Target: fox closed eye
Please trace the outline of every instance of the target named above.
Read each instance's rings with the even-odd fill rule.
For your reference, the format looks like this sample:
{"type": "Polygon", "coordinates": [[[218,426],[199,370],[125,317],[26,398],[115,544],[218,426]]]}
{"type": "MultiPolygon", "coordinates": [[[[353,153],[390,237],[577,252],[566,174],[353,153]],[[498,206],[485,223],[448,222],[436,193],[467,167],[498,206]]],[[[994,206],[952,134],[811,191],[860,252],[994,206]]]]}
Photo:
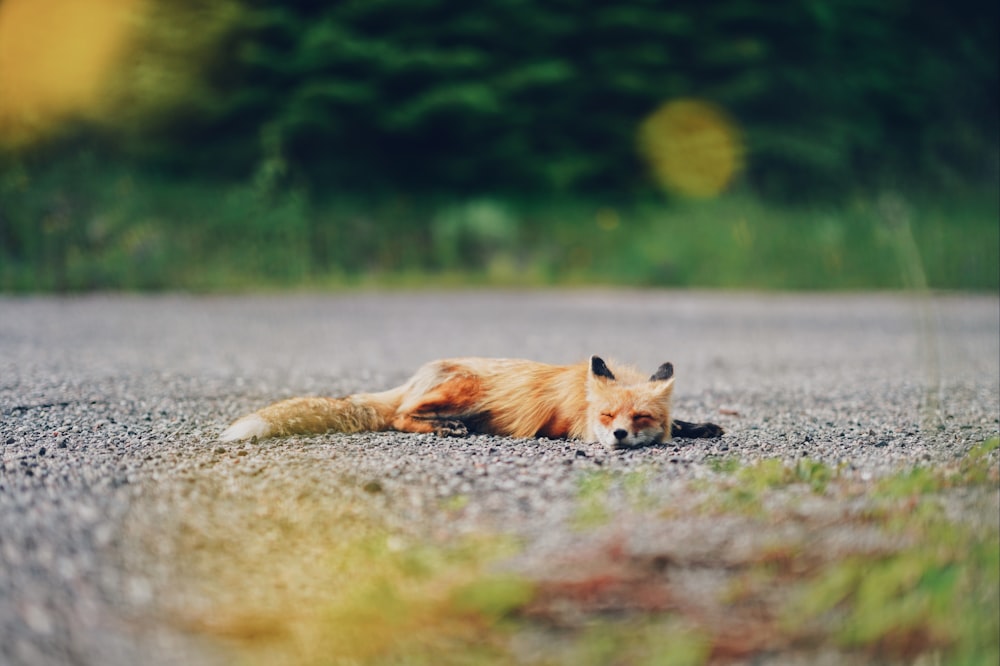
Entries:
{"type": "Polygon", "coordinates": [[[632,416],[632,422],[637,429],[640,429],[652,426],[656,422],[656,418],[649,414],[636,414],[632,416]]]}

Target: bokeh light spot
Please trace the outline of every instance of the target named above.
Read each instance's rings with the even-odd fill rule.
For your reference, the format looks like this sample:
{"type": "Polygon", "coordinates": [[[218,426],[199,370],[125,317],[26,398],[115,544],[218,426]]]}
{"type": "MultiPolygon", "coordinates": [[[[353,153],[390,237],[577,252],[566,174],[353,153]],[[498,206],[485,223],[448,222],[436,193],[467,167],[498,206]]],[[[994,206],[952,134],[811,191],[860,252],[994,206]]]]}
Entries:
{"type": "Polygon", "coordinates": [[[38,138],[59,121],[72,114],[90,112],[100,103],[104,85],[110,72],[123,54],[141,0],[4,0],[0,5],[0,143],[19,144],[38,138]]]}
{"type": "Polygon", "coordinates": [[[723,192],[743,166],[744,152],[742,137],[737,127],[721,109],[711,103],[694,99],[681,99],[665,103],[643,121],[639,129],[639,147],[658,183],[673,192],[692,197],[711,197],[723,192]]]}

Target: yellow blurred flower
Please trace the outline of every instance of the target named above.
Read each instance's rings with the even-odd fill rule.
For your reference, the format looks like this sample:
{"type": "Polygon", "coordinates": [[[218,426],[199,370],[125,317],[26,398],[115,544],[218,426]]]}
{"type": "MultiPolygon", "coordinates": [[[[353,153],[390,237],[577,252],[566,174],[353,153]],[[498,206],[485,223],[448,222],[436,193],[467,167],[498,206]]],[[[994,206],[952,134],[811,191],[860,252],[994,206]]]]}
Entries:
{"type": "Polygon", "coordinates": [[[136,12],[142,0],[4,0],[0,5],[0,143],[21,144],[37,138],[56,122],[70,115],[88,111],[98,105],[109,74],[124,52],[136,12]]]}
{"type": "Polygon", "coordinates": [[[639,147],[659,184],[676,193],[693,197],[709,197],[717,195],[725,189],[743,166],[744,149],[741,134],[736,126],[721,109],[710,103],[695,99],[680,99],[665,103],[643,121],[639,129],[639,147]]]}

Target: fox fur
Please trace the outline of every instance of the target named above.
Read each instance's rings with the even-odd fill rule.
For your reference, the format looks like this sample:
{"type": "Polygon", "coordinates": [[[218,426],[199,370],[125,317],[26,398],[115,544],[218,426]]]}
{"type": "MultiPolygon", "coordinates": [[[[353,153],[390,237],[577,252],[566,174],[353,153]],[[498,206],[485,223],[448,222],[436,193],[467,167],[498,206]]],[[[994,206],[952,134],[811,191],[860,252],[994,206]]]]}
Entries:
{"type": "Polygon", "coordinates": [[[349,433],[390,430],[457,436],[478,433],[524,438],[539,437],[577,439],[601,443],[610,448],[631,448],[660,442],[675,437],[721,437],[723,429],[712,423],[694,424],[671,419],[671,399],[674,381],[672,364],[666,362],[648,377],[627,366],[615,365],[613,371],[600,357],[594,356],[587,362],[570,365],[553,365],[517,359],[463,358],[427,362],[403,385],[378,393],[360,393],[341,398],[299,397],[283,400],[237,420],[219,436],[226,441],[329,432],[349,433]]]}

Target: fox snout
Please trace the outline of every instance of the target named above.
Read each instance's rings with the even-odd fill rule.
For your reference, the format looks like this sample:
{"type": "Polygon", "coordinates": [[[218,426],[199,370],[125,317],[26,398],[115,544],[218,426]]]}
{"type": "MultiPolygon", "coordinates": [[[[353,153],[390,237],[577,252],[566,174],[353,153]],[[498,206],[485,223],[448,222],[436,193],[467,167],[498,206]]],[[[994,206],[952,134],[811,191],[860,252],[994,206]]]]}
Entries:
{"type": "Polygon", "coordinates": [[[613,440],[610,444],[613,449],[626,449],[651,444],[660,439],[648,432],[638,432],[634,433],[627,429],[623,428],[616,428],[611,433],[613,440]]]}
{"type": "Polygon", "coordinates": [[[652,424],[646,424],[641,428],[634,427],[623,418],[617,423],[613,423],[606,426],[598,426],[595,430],[595,434],[600,442],[611,449],[624,449],[638,447],[656,443],[662,440],[665,430],[652,424]]]}

